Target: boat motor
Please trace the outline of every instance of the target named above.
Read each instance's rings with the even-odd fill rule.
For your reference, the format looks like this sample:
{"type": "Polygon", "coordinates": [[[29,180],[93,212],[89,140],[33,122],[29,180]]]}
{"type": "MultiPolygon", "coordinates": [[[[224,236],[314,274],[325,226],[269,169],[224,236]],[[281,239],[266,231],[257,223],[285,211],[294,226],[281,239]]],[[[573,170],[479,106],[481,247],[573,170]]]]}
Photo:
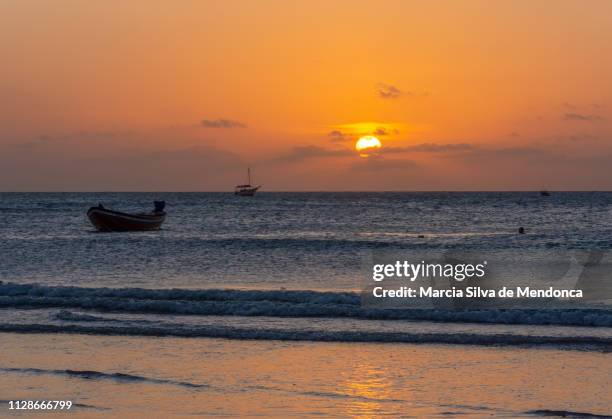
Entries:
{"type": "Polygon", "coordinates": [[[154,212],[159,213],[159,212],[163,212],[165,207],[165,201],[154,201],[154,212]]]}

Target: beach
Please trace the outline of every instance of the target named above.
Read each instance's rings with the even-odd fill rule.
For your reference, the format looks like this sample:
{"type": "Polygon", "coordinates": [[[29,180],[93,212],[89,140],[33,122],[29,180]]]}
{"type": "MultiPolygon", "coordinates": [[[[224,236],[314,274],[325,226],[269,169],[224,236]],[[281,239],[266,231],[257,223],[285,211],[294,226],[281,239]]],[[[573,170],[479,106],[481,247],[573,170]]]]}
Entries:
{"type": "MultiPolygon", "coordinates": [[[[287,342],[279,341],[240,341],[221,339],[196,339],[44,334],[27,335],[7,333],[2,335],[2,376],[0,389],[3,399],[28,400],[56,399],[73,401],[74,417],[79,417],[250,416],[283,417],[291,416],[372,417],[391,415],[446,417],[452,416],[485,417],[539,417],[555,411],[609,415],[609,389],[612,384],[612,365],[609,354],[549,349],[490,348],[480,346],[287,342]]],[[[19,413],[7,411],[7,404],[3,400],[2,415],[19,413]]]]}

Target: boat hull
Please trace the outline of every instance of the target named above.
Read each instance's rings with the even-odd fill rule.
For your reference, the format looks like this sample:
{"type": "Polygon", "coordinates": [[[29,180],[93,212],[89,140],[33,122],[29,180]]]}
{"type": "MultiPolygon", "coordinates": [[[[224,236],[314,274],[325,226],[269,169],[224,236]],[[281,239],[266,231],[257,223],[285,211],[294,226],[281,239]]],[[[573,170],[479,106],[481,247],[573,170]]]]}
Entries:
{"type": "Polygon", "coordinates": [[[260,188],[258,187],[252,187],[254,188],[249,188],[237,189],[234,193],[235,195],[240,196],[254,196],[257,191],[260,188]]]}
{"type": "Polygon", "coordinates": [[[90,221],[97,230],[103,232],[147,231],[156,230],[160,229],[165,219],[166,212],[155,212],[148,214],[131,214],[114,211],[98,207],[93,207],[88,210],[87,215],[90,221]]]}

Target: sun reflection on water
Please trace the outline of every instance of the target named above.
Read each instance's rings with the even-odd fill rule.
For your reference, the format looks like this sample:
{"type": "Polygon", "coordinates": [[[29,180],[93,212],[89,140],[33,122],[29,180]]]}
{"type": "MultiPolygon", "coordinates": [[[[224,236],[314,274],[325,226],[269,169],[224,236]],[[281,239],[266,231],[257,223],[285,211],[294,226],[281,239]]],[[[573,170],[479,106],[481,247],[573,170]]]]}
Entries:
{"type": "Polygon", "coordinates": [[[386,376],[384,371],[370,364],[361,363],[355,366],[350,375],[343,382],[339,383],[339,390],[344,393],[352,395],[352,399],[346,403],[346,414],[351,416],[364,417],[371,417],[385,411],[383,404],[388,400],[393,398],[391,384],[386,376]]]}

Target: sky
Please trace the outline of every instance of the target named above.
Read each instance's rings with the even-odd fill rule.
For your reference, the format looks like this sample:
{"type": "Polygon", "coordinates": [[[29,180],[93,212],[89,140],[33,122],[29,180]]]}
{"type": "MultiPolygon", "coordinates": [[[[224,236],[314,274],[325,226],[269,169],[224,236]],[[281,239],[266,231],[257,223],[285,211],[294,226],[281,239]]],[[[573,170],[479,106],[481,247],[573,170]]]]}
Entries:
{"type": "Polygon", "coordinates": [[[230,191],[245,180],[247,166],[252,168],[253,180],[264,191],[511,190],[612,190],[612,2],[607,0],[495,1],[375,1],[179,0],[90,0],[0,0],[0,191],[230,191]],[[362,135],[375,135],[383,143],[379,151],[364,157],[355,151],[355,141],[362,135]]]}

